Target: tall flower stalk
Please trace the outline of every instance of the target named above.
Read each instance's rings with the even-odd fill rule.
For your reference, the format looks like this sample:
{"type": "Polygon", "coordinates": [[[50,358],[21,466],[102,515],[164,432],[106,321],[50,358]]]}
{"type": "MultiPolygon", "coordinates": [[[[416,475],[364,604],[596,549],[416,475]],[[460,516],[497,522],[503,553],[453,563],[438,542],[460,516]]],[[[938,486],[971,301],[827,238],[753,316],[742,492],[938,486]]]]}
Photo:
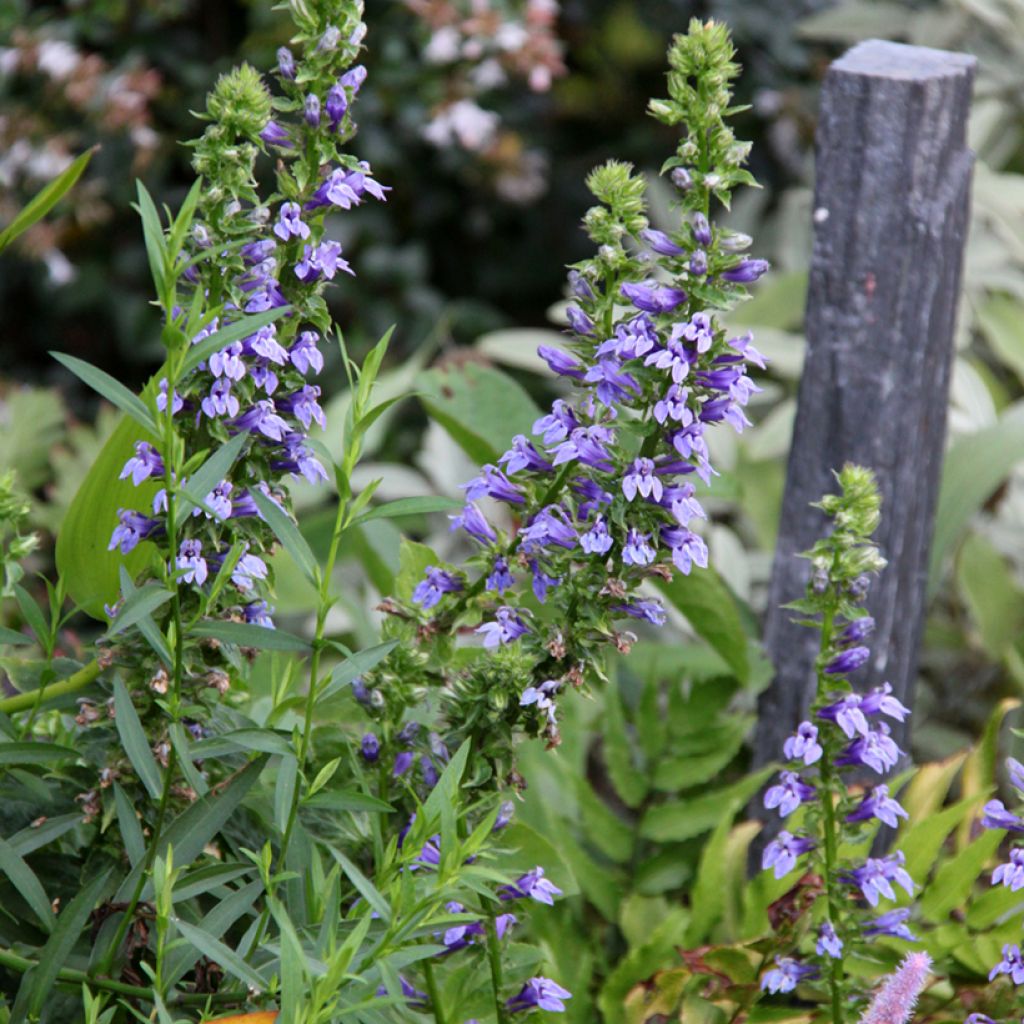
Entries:
{"type": "Polygon", "coordinates": [[[846,960],[857,947],[881,935],[914,940],[907,924],[911,909],[902,907],[877,915],[881,900],[896,900],[898,886],[911,896],[915,890],[900,851],[855,862],[841,850],[867,844],[879,823],[894,828],[908,815],[883,782],[863,787],[858,781],[866,770],[882,779],[902,758],[886,720],[903,722],[909,712],[893,694],[889,684],[860,695],[848,678],[871,657],[867,643],[875,624],[862,608],[872,576],[886,565],[871,539],[880,518],[880,497],[871,471],[849,464],[836,475],[840,493],[826,496],[817,506],[831,519],[830,530],[804,555],[812,564],[806,597],[788,606],[801,615],[804,624],[821,632],[820,651],[816,662],[817,690],[810,715],[785,742],[783,752],[787,766],[764,795],[764,804],[785,819],[802,807],[802,829],[781,832],[765,848],[762,867],[781,879],[797,867],[814,869],[823,879],[823,893],[812,908],[815,931],[811,956],[782,955],[761,980],[767,992],[789,992],[803,981],[824,977],[834,1024],[842,1024],[848,1017],[851,998],[857,995],[846,969],[846,960]]]}

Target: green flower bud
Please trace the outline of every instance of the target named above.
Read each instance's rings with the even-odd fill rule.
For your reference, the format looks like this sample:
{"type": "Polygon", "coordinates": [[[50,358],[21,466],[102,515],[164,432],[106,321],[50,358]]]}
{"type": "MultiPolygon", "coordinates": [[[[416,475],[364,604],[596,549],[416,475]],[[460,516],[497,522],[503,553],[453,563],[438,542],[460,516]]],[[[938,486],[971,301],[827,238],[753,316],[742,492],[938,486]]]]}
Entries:
{"type": "Polygon", "coordinates": [[[226,129],[229,135],[256,138],[266,125],[271,113],[271,97],[259,73],[248,63],[243,64],[220,76],[207,99],[207,108],[211,117],[226,129]]]}

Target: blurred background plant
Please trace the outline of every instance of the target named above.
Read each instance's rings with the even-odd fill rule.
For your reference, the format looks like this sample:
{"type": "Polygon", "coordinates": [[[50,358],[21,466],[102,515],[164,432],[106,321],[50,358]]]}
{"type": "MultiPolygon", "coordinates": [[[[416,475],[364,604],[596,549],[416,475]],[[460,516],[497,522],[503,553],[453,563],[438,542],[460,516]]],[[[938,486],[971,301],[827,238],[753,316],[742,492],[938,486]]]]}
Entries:
{"type": "MultiPolygon", "coordinates": [[[[927,1005],[952,1019],[988,1005],[978,993],[1003,936],[1019,932],[1020,914],[1007,889],[977,894],[970,885],[998,842],[971,825],[993,783],[1000,727],[1024,678],[1024,0],[779,0],[775,3],[595,0],[389,0],[370,11],[371,88],[362,98],[359,148],[382,179],[396,186],[387,207],[354,210],[337,232],[360,266],[358,318],[343,285],[331,294],[332,311],[357,354],[392,323],[400,325],[379,385],[382,400],[416,388],[421,401],[396,404],[370,430],[356,487],[381,476],[380,498],[449,494],[533,422],[556,388],[533,351],[561,327],[563,266],[580,258],[586,240],[575,227],[587,202],[581,183],[588,168],[613,154],[650,170],[655,228],[668,196],[653,171],[666,139],[641,113],[650,94],[660,94],[664,42],[692,16],[719,16],[731,26],[744,68],[738,99],[751,104],[737,132],[755,141],[753,169],[765,188],[735,206],[729,226],[754,234],[775,269],[731,321],[753,329],[770,362],[770,380],[752,405],[753,428],[739,438],[719,431],[708,541],[716,568],[703,590],[672,593],[672,623],[614,667],[606,693],[568,709],[559,751],[526,750],[523,771],[533,782],[516,828],[570,897],[563,912],[531,922],[574,998],[566,1018],[644,1021],[700,1011],[702,1020],[728,1021],[737,1007],[715,1004],[714,971],[756,987],[756,966],[801,896],[765,879],[743,886],[746,851],[757,829],[741,812],[763,778],[746,774],[745,740],[770,671],[757,647],[803,353],[802,308],[810,252],[816,89],[829,59],[859,39],[873,36],[976,53],[981,61],[970,135],[978,156],[945,469],[930,582],[932,597],[915,712],[911,829],[900,836],[916,881],[931,869],[965,886],[920,911],[928,949],[958,983],[927,1005]]],[[[286,36],[286,20],[261,3],[202,4],[191,0],[90,0],[45,4],[0,0],[0,224],[85,147],[102,144],[87,174],[57,212],[0,258],[0,469],[11,468],[31,508],[23,532],[41,531],[45,542],[24,561],[29,572],[49,563],[53,537],[84,473],[117,423],[113,413],[57,379],[47,349],[70,351],[137,385],[153,370],[160,350],[137,219],[128,206],[138,174],[157,198],[177,206],[188,183],[188,154],[176,144],[217,74],[242,58],[265,66],[286,36]]],[[[332,612],[331,633],[361,646],[377,640],[375,605],[399,575],[397,527],[382,519],[358,528],[336,571],[344,601],[332,612]]],[[[284,559],[276,568],[282,620],[309,618],[314,594],[284,559]]],[[[316,552],[328,545],[329,512],[300,484],[294,493],[304,532],[316,552]]],[[[343,422],[349,398],[339,360],[323,376],[329,422],[343,422]]],[[[439,515],[414,522],[418,535],[445,559],[453,544],[439,515]]],[[[17,608],[2,625],[21,629],[17,608]]]]}

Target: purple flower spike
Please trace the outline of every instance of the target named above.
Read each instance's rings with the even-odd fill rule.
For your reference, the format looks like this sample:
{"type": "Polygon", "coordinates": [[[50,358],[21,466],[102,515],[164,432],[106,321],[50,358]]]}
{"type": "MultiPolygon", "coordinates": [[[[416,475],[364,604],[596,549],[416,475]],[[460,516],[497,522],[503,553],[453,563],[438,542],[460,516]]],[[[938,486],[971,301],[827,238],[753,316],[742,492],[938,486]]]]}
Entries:
{"type": "Polygon", "coordinates": [[[134,485],[138,486],[145,480],[152,476],[160,477],[165,474],[165,466],[159,453],[153,446],[146,442],[137,442],[135,446],[135,455],[127,461],[118,478],[124,480],[130,476],[134,485]]]}
{"type": "Polygon", "coordinates": [[[550,472],[553,468],[552,464],[542,457],[536,448],[525,436],[520,434],[513,437],[513,446],[499,458],[499,463],[503,464],[507,473],[513,475],[523,469],[529,469],[542,472],[550,472]]]}
{"type": "Polygon", "coordinates": [[[413,591],[412,598],[413,602],[419,604],[426,610],[433,608],[440,602],[444,594],[463,590],[463,584],[462,580],[442,569],[427,565],[425,572],[425,579],[420,582],[413,591]]]}
{"type": "Polygon", "coordinates": [[[521,877],[514,883],[499,890],[500,899],[507,900],[528,898],[547,905],[553,905],[555,897],[562,895],[562,891],[549,880],[544,877],[544,869],[539,866],[521,877]]]}
{"type": "Polygon", "coordinates": [[[694,239],[701,246],[707,248],[711,243],[712,239],[712,235],[710,226],[706,216],[702,213],[694,213],[691,224],[691,228],[694,239]]]}
{"type": "Polygon", "coordinates": [[[915,942],[920,940],[910,930],[906,923],[911,913],[911,908],[905,907],[890,911],[875,918],[862,928],[864,936],[870,938],[881,936],[887,936],[915,942]]]}
{"type": "Polygon", "coordinates": [[[745,259],[737,266],[722,273],[721,277],[725,280],[737,283],[750,283],[759,279],[771,267],[767,260],[760,259],[745,259]]]}
{"type": "Polygon", "coordinates": [[[821,925],[818,934],[815,949],[819,956],[828,956],[834,959],[839,959],[842,955],[844,945],[830,922],[826,922],[821,925]]]}
{"type": "Polygon", "coordinates": [[[507,606],[497,608],[495,621],[485,623],[474,630],[484,637],[484,648],[494,648],[514,641],[529,631],[517,609],[507,606]]]}
{"type": "Polygon", "coordinates": [[[284,149],[293,149],[293,144],[290,133],[275,120],[270,119],[260,133],[260,138],[265,144],[284,149]]]}
{"type": "Polygon", "coordinates": [[[908,814],[899,802],[889,796],[888,785],[881,784],[876,786],[862,801],[855,810],[846,816],[846,822],[858,822],[876,818],[892,828],[898,827],[898,818],[908,818],[908,814]]]}
{"type": "Polygon", "coordinates": [[[592,337],[594,328],[594,324],[588,315],[575,305],[569,305],[566,309],[566,314],[570,327],[575,333],[584,337],[592,337]]]}
{"type": "Polygon", "coordinates": [[[528,980],[517,994],[509,999],[505,1005],[510,1012],[528,1011],[536,1008],[552,1012],[565,1012],[564,1000],[571,998],[571,993],[553,981],[543,977],[535,977],[528,980]]]}
{"type": "Polygon", "coordinates": [[[665,313],[670,312],[686,301],[687,296],[685,291],[665,286],[659,286],[652,282],[626,283],[620,287],[621,294],[638,308],[651,313],[665,313]]]}
{"type": "Polygon", "coordinates": [[[494,560],[491,573],[486,577],[486,589],[495,592],[500,596],[507,590],[512,588],[515,584],[515,579],[509,569],[508,564],[505,558],[499,557],[494,560]]]}
{"type": "Polygon", "coordinates": [[[398,778],[404,775],[412,765],[414,760],[414,753],[410,751],[402,751],[397,754],[395,758],[392,773],[393,778],[398,778]]]}
{"type": "Polygon", "coordinates": [[[343,85],[337,83],[328,91],[325,104],[325,108],[328,118],[331,131],[338,131],[348,109],[348,99],[343,85]]]}
{"type": "Polygon", "coordinates": [[[348,262],[341,257],[342,250],[339,242],[328,240],[315,247],[305,244],[303,257],[294,268],[296,276],[306,284],[321,278],[332,279],[339,270],[355,277],[355,273],[348,262]]]}
{"type": "Polygon", "coordinates": [[[176,568],[181,572],[180,581],[186,583],[194,583],[198,586],[202,585],[208,577],[208,565],[202,554],[202,546],[199,540],[187,540],[181,542],[176,562],[176,568]]]}
{"type": "Polygon", "coordinates": [[[981,821],[982,826],[989,829],[1004,829],[1016,832],[1024,832],[1024,820],[1006,810],[1002,801],[994,799],[985,804],[981,821]]]}
{"type": "Polygon", "coordinates": [[[863,866],[852,871],[848,876],[848,880],[859,887],[864,897],[873,907],[877,906],[881,897],[891,900],[897,899],[892,883],[899,885],[912,897],[914,891],[914,882],[904,867],[905,858],[900,850],[883,858],[868,858],[863,866]]]}
{"type": "Polygon", "coordinates": [[[612,538],[608,531],[606,523],[603,517],[598,515],[591,528],[580,537],[580,545],[587,554],[606,554],[612,546],[613,542],[612,538]]]}
{"type": "Polygon", "coordinates": [[[768,971],[762,978],[760,986],[762,990],[771,993],[784,993],[793,991],[804,978],[814,977],[818,975],[818,968],[812,965],[802,964],[792,958],[776,956],[775,960],[776,966],[768,971]]]}
{"type": "Polygon", "coordinates": [[[870,656],[870,649],[864,646],[857,646],[845,650],[834,656],[825,666],[824,672],[833,675],[844,675],[855,670],[865,663],[870,656]]]}
{"type": "Polygon", "coordinates": [[[655,600],[639,600],[632,603],[613,606],[614,610],[622,612],[631,617],[645,620],[656,626],[663,626],[667,620],[667,615],[663,606],[655,600]]]}
{"type": "Polygon", "coordinates": [[[649,565],[656,559],[656,550],[651,544],[651,535],[643,533],[632,527],[628,532],[622,551],[623,562],[628,565],[645,566],[649,565]]]}
{"type": "Polygon", "coordinates": [[[1024,959],[1018,946],[1014,944],[1003,945],[1001,961],[994,966],[989,975],[989,980],[994,980],[999,974],[1008,974],[1015,985],[1024,984],[1024,959]]]}
{"type": "Polygon", "coordinates": [[[685,255],[686,250],[672,241],[668,234],[660,230],[647,228],[641,231],[640,236],[652,250],[662,255],[671,256],[685,255]]]}
{"type": "Polygon", "coordinates": [[[874,689],[862,698],[861,707],[865,714],[882,714],[901,722],[912,713],[896,697],[892,696],[892,686],[887,681],[882,687],[874,689]]]}
{"type": "Polygon", "coordinates": [[[324,365],[323,356],[317,346],[319,335],[313,331],[303,331],[288,351],[289,357],[292,364],[299,372],[305,374],[312,370],[317,373],[321,372],[324,365]]]}
{"type": "Polygon", "coordinates": [[[480,475],[465,484],[461,485],[466,492],[466,498],[471,501],[476,501],[483,497],[490,497],[507,503],[520,505],[525,503],[525,499],[520,491],[509,481],[504,473],[495,466],[488,464],[482,467],[480,475]]]}
{"type": "Polygon", "coordinates": [[[373,763],[377,762],[379,756],[380,746],[379,740],[375,734],[371,732],[366,734],[362,737],[360,752],[364,760],[368,763],[373,763]]]}
{"type": "Polygon", "coordinates": [[[767,790],[764,796],[764,806],[769,809],[778,809],[781,817],[785,818],[795,810],[803,803],[814,797],[815,791],[814,787],[804,782],[797,773],[790,771],[784,771],[780,773],[778,783],[767,790]]]}
{"type": "Polygon", "coordinates": [[[839,636],[839,643],[844,644],[859,644],[870,636],[874,631],[876,623],[871,616],[865,615],[848,623],[839,636]]]}
{"type": "Polygon", "coordinates": [[[287,80],[294,80],[296,71],[296,67],[294,57],[290,49],[286,46],[282,46],[277,50],[278,72],[281,77],[287,80]]]}
{"type": "Polygon", "coordinates": [[[808,837],[795,836],[787,831],[782,830],[775,839],[766,846],[762,858],[762,870],[773,869],[775,879],[781,879],[795,867],[798,858],[815,847],[815,843],[808,837]]]}
{"type": "Polygon", "coordinates": [[[894,973],[888,977],[861,1018],[860,1024],[908,1024],[912,1019],[918,996],[923,989],[930,974],[931,960],[927,953],[918,952],[907,955],[894,973]]]}
{"type": "Polygon", "coordinates": [[[321,119],[321,104],[319,98],[314,94],[310,94],[306,96],[304,103],[304,116],[307,123],[312,127],[317,127],[321,119]]]}
{"type": "Polygon", "coordinates": [[[870,730],[870,726],[862,706],[862,698],[857,694],[848,694],[833,703],[822,708],[818,712],[818,717],[836,723],[847,737],[851,739],[857,735],[866,736],[870,730]]]}
{"type": "Polygon", "coordinates": [[[655,463],[649,458],[642,457],[634,460],[629,470],[623,478],[622,489],[628,500],[633,501],[638,494],[647,499],[651,499],[656,502],[661,500],[663,492],[663,485],[661,481],[655,474],[655,463]]]}
{"type": "Polygon", "coordinates": [[[798,727],[795,734],[786,740],[783,747],[784,756],[791,760],[799,760],[809,767],[820,759],[823,753],[823,749],[818,741],[818,728],[808,721],[803,721],[798,727]]]}

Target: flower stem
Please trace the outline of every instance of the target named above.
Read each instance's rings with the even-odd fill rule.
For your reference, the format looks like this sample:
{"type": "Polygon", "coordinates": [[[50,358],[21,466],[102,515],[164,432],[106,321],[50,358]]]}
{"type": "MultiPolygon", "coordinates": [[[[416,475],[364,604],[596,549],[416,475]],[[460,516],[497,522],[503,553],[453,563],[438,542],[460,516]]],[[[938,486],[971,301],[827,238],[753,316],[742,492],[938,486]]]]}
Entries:
{"type": "Polygon", "coordinates": [[[33,691],[22,693],[0,700],[0,713],[9,715],[22,711],[51,699],[65,696],[87,687],[97,678],[101,670],[98,660],[93,660],[67,678],[33,691]]]}
{"type": "Polygon", "coordinates": [[[423,961],[423,967],[427,990],[430,999],[433,1016],[436,1024],[446,1024],[445,1018],[441,1004],[438,989],[432,965],[429,958],[423,961]]]}
{"type": "Polygon", "coordinates": [[[501,999],[502,980],[501,951],[493,915],[489,915],[486,926],[488,959],[490,970],[496,1018],[496,1024],[506,1024],[507,1020],[506,1011],[501,999]]]}

